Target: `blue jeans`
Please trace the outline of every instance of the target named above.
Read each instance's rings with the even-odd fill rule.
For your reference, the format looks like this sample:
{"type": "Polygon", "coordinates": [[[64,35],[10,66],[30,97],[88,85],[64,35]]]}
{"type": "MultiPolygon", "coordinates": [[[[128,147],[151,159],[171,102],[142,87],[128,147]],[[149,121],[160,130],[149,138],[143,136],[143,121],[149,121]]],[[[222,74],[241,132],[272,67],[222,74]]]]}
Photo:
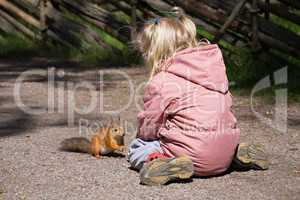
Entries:
{"type": "Polygon", "coordinates": [[[163,152],[158,141],[154,141],[148,142],[149,141],[144,141],[138,138],[135,138],[129,145],[128,156],[128,160],[131,165],[132,168],[139,170],[142,168],[144,163],[147,159],[150,154],[155,153],[163,153],[163,152]]]}

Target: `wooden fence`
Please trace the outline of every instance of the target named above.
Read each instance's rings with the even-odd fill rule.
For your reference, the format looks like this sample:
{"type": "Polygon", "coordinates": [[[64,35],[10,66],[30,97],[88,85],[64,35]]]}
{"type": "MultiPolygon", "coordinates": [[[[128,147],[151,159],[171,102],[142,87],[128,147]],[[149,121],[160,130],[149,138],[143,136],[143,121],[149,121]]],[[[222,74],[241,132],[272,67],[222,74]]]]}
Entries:
{"type": "Polygon", "coordinates": [[[2,32],[18,34],[34,40],[51,40],[66,46],[74,47],[84,49],[89,47],[80,41],[83,37],[86,43],[97,44],[104,48],[111,48],[93,27],[95,27],[126,44],[135,36],[136,27],[143,23],[146,19],[165,15],[174,6],[178,6],[184,9],[187,15],[190,16],[200,29],[213,36],[212,41],[216,42],[224,41],[234,46],[244,46],[249,47],[257,51],[261,50],[265,51],[274,50],[283,54],[299,59],[300,57],[300,35],[299,31],[300,23],[300,3],[296,0],[120,0],[13,0],[0,0],[0,29],[2,32]],[[293,30],[295,26],[297,30],[293,30]],[[278,23],[280,21],[285,23],[278,23]]]}

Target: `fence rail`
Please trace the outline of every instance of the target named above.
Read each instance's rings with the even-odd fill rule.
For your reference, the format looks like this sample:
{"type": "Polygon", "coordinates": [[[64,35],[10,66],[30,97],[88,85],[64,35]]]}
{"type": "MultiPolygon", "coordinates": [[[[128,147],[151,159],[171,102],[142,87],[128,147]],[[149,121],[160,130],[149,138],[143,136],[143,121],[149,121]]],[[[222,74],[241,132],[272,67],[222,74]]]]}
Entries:
{"type": "Polygon", "coordinates": [[[80,0],[0,0],[0,20],[1,24],[0,29],[3,32],[23,35],[28,38],[42,40],[50,38],[54,41],[63,45],[84,49],[88,47],[78,40],[82,37],[89,43],[97,44],[104,48],[111,48],[103,39],[92,26],[104,31],[113,37],[124,43],[128,43],[135,34],[136,26],[140,24],[149,18],[155,17],[163,15],[174,6],[178,6],[182,7],[198,26],[210,34],[214,36],[213,42],[225,41],[234,46],[239,45],[243,45],[253,49],[266,51],[273,49],[298,59],[300,58],[300,35],[299,31],[300,23],[300,5],[298,1],[288,0],[185,0],[92,0],[81,1],[80,0]],[[285,26],[276,22],[275,18],[280,20],[287,24],[285,26]],[[292,27],[298,27],[295,32],[292,27]]]}

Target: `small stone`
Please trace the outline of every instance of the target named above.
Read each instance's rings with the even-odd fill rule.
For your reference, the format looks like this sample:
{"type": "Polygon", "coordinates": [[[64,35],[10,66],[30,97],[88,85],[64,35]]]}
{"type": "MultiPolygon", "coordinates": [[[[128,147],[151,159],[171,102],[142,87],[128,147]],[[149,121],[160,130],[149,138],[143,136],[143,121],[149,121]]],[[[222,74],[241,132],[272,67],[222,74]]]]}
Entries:
{"type": "Polygon", "coordinates": [[[26,200],[27,198],[25,194],[24,193],[20,193],[19,198],[21,200],[26,200]]]}
{"type": "Polygon", "coordinates": [[[6,192],[5,191],[3,188],[0,188],[0,195],[6,192]]]}
{"type": "Polygon", "coordinates": [[[297,151],[299,149],[297,147],[293,147],[288,150],[292,151],[297,151]]]}

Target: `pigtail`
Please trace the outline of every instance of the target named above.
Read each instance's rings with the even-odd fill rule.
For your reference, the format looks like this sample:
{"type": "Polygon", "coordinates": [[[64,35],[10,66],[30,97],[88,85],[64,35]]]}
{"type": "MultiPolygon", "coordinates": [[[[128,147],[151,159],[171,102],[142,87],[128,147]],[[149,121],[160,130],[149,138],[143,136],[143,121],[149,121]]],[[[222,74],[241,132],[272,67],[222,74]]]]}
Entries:
{"type": "Polygon", "coordinates": [[[186,16],[185,12],[182,8],[178,7],[173,7],[171,10],[171,11],[174,15],[177,21],[179,21],[183,28],[187,33],[189,38],[194,38],[188,43],[186,44],[189,45],[184,47],[186,48],[192,48],[197,46],[198,44],[197,40],[196,39],[197,29],[195,24],[190,18],[186,16]]]}
{"type": "Polygon", "coordinates": [[[179,21],[180,21],[184,20],[185,16],[185,13],[183,9],[179,7],[173,7],[171,11],[179,21]]]}
{"type": "MultiPolygon", "coordinates": [[[[196,27],[192,20],[187,17],[183,9],[179,7],[173,7],[172,9],[172,13],[174,13],[175,17],[181,22],[186,30],[188,30],[189,33],[191,38],[196,38],[196,27]]],[[[210,43],[206,38],[202,38],[199,42],[195,40],[191,42],[190,46],[188,47],[202,46],[210,44],[210,43]]]]}

